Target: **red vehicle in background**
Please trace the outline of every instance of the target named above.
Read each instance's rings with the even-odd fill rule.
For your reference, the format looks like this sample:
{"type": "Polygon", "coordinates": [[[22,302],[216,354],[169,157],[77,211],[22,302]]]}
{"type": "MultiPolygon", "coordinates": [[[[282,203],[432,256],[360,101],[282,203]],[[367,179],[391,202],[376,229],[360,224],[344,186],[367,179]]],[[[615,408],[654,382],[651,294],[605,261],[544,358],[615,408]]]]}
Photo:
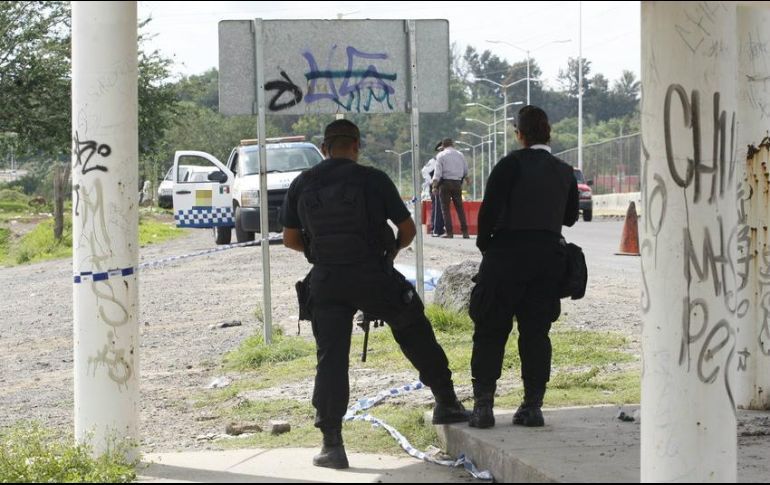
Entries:
{"type": "Polygon", "coordinates": [[[583,220],[589,223],[592,219],[593,204],[592,199],[592,190],[590,186],[594,184],[592,180],[586,182],[583,173],[580,169],[575,168],[575,177],[576,177],[579,195],[579,208],[583,215],[583,220]]]}

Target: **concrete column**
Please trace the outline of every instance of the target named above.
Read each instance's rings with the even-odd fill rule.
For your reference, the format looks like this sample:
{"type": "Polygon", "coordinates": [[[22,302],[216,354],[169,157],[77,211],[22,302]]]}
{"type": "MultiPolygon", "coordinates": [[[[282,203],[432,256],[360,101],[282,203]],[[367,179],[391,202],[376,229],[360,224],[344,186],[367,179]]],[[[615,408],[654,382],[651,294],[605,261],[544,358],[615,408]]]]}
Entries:
{"type": "Polygon", "coordinates": [[[138,234],[137,8],[135,2],[77,2],[72,4],[72,131],[74,316],[75,430],[77,441],[92,443],[98,455],[116,442],[137,439],[139,380],[138,284],[137,278],[138,234]]]}
{"type": "Polygon", "coordinates": [[[736,400],[738,407],[750,409],[770,409],[770,249],[767,229],[770,216],[770,170],[768,158],[769,140],[764,142],[770,129],[770,51],[767,46],[770,39],[767,28],[770,23],[770,8],[737,7],[739,62],[737,77],[738,99],[739,106],[737,126],[739,154],[743,178],[739,187],[739,215],[742,225],[738,240],[740,252],[737,267],[742,279],[739,294],[741,299],[740,322],[737,332],[737,364],[735,368],[736,400]],[[755,147],[747,154],[747,146],[755,147]]]}
{"type": "Polygon", "coordinates": [[[738,364],[736,342],[739,277],[733,262],[738,260],[737,235],[739,228],[737,212],[738,163],[735,132],[737,52],[735,7],[711,2],[642,2],[642,87],[643,191],[644,219],[641,224],[643,343],[641,475],[642,482],[735,482],[737,439],[731,369],[738,364]]]}

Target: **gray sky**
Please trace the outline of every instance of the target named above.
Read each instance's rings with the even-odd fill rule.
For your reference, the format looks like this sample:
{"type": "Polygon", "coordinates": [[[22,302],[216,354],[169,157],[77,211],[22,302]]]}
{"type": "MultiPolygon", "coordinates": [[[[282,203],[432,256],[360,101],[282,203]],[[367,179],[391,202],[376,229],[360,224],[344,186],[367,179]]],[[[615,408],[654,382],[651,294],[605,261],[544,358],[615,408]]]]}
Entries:
{"type": "MultiPolygon", "coordinates": [[[[544,81],[555,87],[559,69],[566,67],[568,57],[578,57],[579,2],[437,2],[373,1],[369,2],[329,1],[186,2],[139,1],[139,15],[142,19],[152,15],[150,32],[157,34],[150,45],[176,60],[175,71],[180,74],[196,74],[218,65],[217,25],[220,20],[257,18],[272,19],[299,19],[334,18],[341,12],[348,19],[446,18],[450,22],[450,39],[464,51],[466,45],[472,45],[481,51],[488,49],[511,62],[526,59],[524,52],[506,45],[489,44],[487,40],[504,41],[529,50],[542,68],[544,81]],[[551,41],[570,39],[569,43],[551,43],[551,41]]],[[[640,74],[640,2],[587,2],[583,2],[583,56],[592,62],[593,72],[603,74],[611,80],[617,79],[624,69],[640,74]]]]}

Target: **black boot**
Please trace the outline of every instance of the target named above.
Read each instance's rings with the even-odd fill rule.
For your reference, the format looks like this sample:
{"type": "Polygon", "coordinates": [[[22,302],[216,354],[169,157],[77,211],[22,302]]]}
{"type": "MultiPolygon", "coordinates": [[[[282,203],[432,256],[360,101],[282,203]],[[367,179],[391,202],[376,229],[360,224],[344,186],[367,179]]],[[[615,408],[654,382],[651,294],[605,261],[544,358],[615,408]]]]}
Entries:
{"type": "Polygon", "coordinates": [[[448,385],[438,389],[431,388],[435,398],[436,402],[433,414],[432,425],[460,423],[468,421],[470,414],[464,407],[457,398],[452,383],[448,385]]]}
{"type": "Polygon", "coordinates": [[[323,445],[320,454],[314,456],[313,461],[314,466],[336,469],[347,469],[349,465],[342,439],[341,430],[323,430],[323,445]]]}
{"type": "Polygon", "coordinates": [[[480,392],[474,392],[474,408],[469,420],[469,426],[471,427],[483,429],[493,427],[495,424],[495,419],[493,411],[494,399],[494,391],[482,391],[480,392]]]}
{"type": "Polygon", "coordinates": [[[544,418],[541,410],[545,389],[525,389],[525,395],[522,403],[516,412],[513,417],[513,425],[520,425],[530,427],[540,427],[544,426],[544,418]]]}

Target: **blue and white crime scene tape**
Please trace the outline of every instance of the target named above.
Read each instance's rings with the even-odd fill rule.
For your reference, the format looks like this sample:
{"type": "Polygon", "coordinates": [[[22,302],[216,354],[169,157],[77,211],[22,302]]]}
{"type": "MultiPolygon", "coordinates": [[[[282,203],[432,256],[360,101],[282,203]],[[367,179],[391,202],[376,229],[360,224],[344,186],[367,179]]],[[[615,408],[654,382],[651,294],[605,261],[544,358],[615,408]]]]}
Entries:
{"type": "Polygon", "coordinates": [[[82,272],[74,275],[74,283],[79,284],[85,282],[93,281],[94,282],[105,281],[111,278],[121,277],[125,277],[135,274],[135,268],[124,268],[122,269],[117,269],[101,272],[82,272]]]}
{"type": "MultiPolygon", "coordinates": [[[[261,245],[261,240],[256,240],[250,242],[231,244],[181,255],[164,258],[157,260],[140,264],[137,268],[129,268],[115,269],[97,272],[91,271],[86,271],[74,274],[73,278],[75,284],[105,281],[114,278],[131,276],[142,269],[156,268],[182,260],[220,252],[238,248],[261,245]]],[[[282,241],[282,235],[276,233],[268,238],[269,242],[282,241]]]]}
{"type": "Polygon", "coordinates": [[[387,431],[409,455],[420,460],[443,466],[454,467],[463,467],[476,479],[491,481],[493,477],[489,471],[479,471],[472,462],[463,455],[456,460],[439,460],[413,447],[406,438],[397,430],[383,421],[369,414],[364,412],[389,398],[425,388],[422,382],[418,381],[401,387],[382,391],[374,397],[360,399],[349,409],[344,417],[344,421],[362,421],[370,423],[376,427],[381,427],[387,431]]]}
{"type": "MultiPolygon", "coordinates": [[[[139,269],[155,268],[181,260],[207,255],[238,248],[261,245],[261,239],[249,242],[232,244],[217,247],[192,253],[165,258],[150,262],[143,263],[139,265],[139,269]]],[[[282,240],[282,235],[275,234],[277,235],[271,235],[268,239],[269,242],[280,241],[282,240]]]]}

